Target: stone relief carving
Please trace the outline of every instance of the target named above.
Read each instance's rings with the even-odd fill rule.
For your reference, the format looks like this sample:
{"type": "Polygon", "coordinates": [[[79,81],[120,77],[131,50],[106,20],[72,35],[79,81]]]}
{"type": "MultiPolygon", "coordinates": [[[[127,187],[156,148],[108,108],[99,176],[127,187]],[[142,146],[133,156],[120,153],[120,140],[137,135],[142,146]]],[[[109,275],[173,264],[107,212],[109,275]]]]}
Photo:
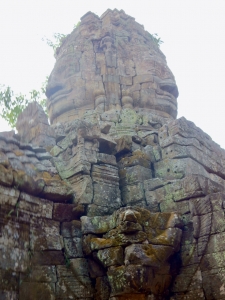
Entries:
{"type": "Polygon", "coordinates": [[[130,94],[131,98],[135,99],[135,107],[147,109],[162,116],[175,118],[177,113],[177,100],[178,92],[174,77],[168,67],[164,56],[141,26],[131,17],[120,12],[118,13],[110,12],[100,18],[91,13],[86,14],[81,20],[80,26],[71,33],[58,51],[58,55],[55,66],[50,76],[47,88],[48,103],[51,122],[55,123],[59,121],[67,120],[66,115],[70,116],[72,114],[73,118],[81,118],[87,109],[92,111],[95,107],[95,89],[105,89],[106,100],[104,110],[106,111],[114,109],[120,110],[122,105],[122,90],[128,90],[130,94]],[[72,53],[69,49],[73,49],[72,53]]]}

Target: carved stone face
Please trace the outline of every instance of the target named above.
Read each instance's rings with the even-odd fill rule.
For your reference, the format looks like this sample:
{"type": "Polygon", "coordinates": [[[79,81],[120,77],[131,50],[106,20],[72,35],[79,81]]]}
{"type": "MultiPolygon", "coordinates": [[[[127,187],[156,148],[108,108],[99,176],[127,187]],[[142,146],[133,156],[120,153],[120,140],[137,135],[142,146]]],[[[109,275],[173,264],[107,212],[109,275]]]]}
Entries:
{"type": "Polygon", "coordinates": [[[48,107],[51,123],[62,122],[82,118],[83,114],[88,110],[96,110],[100,113],[114,109],[119,110],[123,108],[128,108],[138,110],[147,110],[164,117],[169,117],[176,118],[177,112],[177,103],[178,91],[173,74],[167,66],[166,61],[164,56],[147,31],[131,17],[127,15],[122,11],[113,10],[115,11],[108,10],[101,18],[92,13],[87,13],[81,20],[81,25],[71,33],[64,42],[58,51],[55,65],[49,79],[46,94],[48,98],[48,107]]]}

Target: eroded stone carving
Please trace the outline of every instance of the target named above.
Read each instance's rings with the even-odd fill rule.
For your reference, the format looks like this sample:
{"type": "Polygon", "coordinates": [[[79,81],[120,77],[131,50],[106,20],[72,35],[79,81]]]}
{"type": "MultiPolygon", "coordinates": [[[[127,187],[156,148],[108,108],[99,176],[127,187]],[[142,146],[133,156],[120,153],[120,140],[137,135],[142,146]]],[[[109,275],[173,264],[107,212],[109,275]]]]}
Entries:
{"type": "Polygon", "coordinates": [[[84,236],[83,245],[84,253],[88,255],[92,254],[93,258],[103,266],[107,271],[107,277],[110,289],[110,293],[109,297],[119,296],[123,295],[128,299],[134,292],[139,300],[146,295],[151,293],[157,297],[162,297],[166,295],[172,279],[170,271],[171,270],[169,261],[175,252],[179,251],[181,235],[182,235],[182,223],[178,215],[171,213],[150,213],[147,209],[139,208],[126,207],[114,212],[110,217],[81,217],[82,229],[84,236]]]}
{"type": "Polygon", "coordinates": [[[158,48],[151,37],[140,24],[136,23],[134,19],[123,12],[109,10],[99,18],[90,12],[81,18],[81,25],[71,33],[58,51],[55,66],[50,76],[47,88],[48,104],[51,122],[53,123],[81,118],[87,109],[91,110],[101,107],[100,111],[108,111],[114,109],[120,110],[122,105],[125,108],[144,108],[162,116],[175,118],[177,113],[177,101],[178,91],[173,75],[167,66],[166,61],[164,56],[158,48]],[[96,91],[101,90],[100,94],[96,95],[96,91]]]}

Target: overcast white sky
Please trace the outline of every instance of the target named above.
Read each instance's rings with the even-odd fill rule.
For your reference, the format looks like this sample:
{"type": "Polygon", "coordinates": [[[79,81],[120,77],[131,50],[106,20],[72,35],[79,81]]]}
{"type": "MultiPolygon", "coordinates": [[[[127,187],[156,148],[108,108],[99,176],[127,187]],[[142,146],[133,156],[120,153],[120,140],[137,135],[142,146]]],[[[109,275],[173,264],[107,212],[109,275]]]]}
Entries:
{"type": "MultiPolygon", "coordinates": [[[[123,9],[128,14],[135,17],[136,21],[144,25],[145,29],[151,33],[157,33],[165,43],[160,47],[167,58],[168,65],[175,75],[180,95],[178,99],[178,117],[184,116],[208,133],[218,144],[225,148],[225,115],[225,0],[140,0],[136,1],[118,0],[20,0],[0,0],[0,84],[8,85],[17,92],[27,93],[33,89],[39,89],[46,76],[50,74],[54,64],[53,50],[42,41],[42,37],[46,36],[50,39],[54,32],[70,33],[73,27],[87,11],[91,11],[100,16],[107,8],[123,9]]],[[[9,130],[4,121],[0,119],[0,131],[9,130]]]]}

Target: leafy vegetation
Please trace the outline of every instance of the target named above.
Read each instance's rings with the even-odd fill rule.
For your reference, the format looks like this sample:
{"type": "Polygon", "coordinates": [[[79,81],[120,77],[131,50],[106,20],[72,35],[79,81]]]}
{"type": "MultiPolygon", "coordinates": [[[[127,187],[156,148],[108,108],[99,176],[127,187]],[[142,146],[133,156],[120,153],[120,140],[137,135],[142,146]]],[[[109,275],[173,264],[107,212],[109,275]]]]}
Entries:
{"type": "Polygon", "coordinates": [[[25,108],[29,103],[35,101],[39,103],[47,113],[46,104],[46,100],[45,91],[48,79],[48,77],[47,76],[45,81],[42,85],[39,91],[35,90],[29,91],[29,95],[23,94],[15,94],[11,87],[3,85],[0,85],[0,105],[2,109],[0,113],[0,116],[7,121],[7,122],[12,128],[16,128],[16,123],[18,116],[25,108]]]}
{"type": "MultiPolygon", "coordinates": [[[[43,108],[47,115],[46,100],[45,92],[48,80],[48,76],[39,90],[34,90],[30,91],[28,95],[20,93],[16,95],[10,86],[0,85],[0,105],[2,109],[0,115],[8,124],[12,128],[16,128],[16,123],[18,116],[25,108],[29,103],[35,101],[39,103],[43,108]]],[[[45,37],[41,39],[46,42],[48,46],[50,46],[53,50],[55,56],[58,46],[59,48],[67,36],[67,34],[55,33],[53,36],[53,40],[45,37]]],[[[74,29],[80,25],[80,21],[74,25],[74,29]]]]}
{"type": "MultiPolygon", "coordinates": [[[[47,114],[46,103],[46,99],[45,92],[48,80],[47,76],[39,91],[33,90],[29,92],[29,95],[21,94],[15,94],[11,87],[3,85],[0,85],[0,105],[2,109],[0,116],[13,128],[15,128],[18,116],[25,108],[29,103],[35,101],[39,103],[47,114]]],[[[68,34],[56,33],[53,36],[53,40],[45,37],[41,39],[46,42],[48,46],[50,46],[53,50],[55,55],[58,47],[60,47],[68,34]]],[[[156,33],[152,34],[148,33],[159,48],[163,42],[160,37],[156,33]]],[[[80,26],[80,21],[74,25],[74,29],[80,26]]]]}
{"type": "MultiPolygon", "coordinates": [[[[50,46],[53,49],[54,53],[54,57],[56,54],[57,48],[59,48],[68,35],[69,34],[55,33],[53,35],[53,40],[50,39],[46,37],[42,38],[42,41],[45,41],[49,47],[50,46]]],[[[80,26],[80,20],[78,23],[74,25],[73,30],[80,26]]]]}
{"type": "Polygon", "coordinates": [[[49,47],[50,46],[53,50],[54,52],[54,56],[55,56],[57,48],[59,48],[67,36],[66,34],[56,33],[55,32],[53,36],[54,40],[53,41],[48,38],[44,37],[43,39],[42,37],[42,41],[45,41],[49,47]]]}
{"type": "Polygon", "coordinates": [[[155,44],[156,44],[159,48],[161,44],[164,43],[161,39],[160,36],[159,38],[157,33],[151,34],[149,33],[150,36],[155,44]]]}

